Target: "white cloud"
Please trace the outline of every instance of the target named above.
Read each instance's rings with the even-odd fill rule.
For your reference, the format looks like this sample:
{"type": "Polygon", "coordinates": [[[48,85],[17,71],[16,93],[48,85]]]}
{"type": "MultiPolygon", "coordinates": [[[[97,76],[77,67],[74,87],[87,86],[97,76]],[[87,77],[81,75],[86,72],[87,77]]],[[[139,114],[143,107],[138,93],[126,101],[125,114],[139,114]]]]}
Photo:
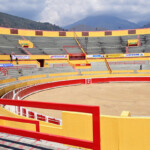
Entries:
{"type": "Polygon", "coordinates": [[[91,3],[90,0],[74,0],[76,1],[70,0],[54,0],[56,1],[50,0],[46,0],[46,6],[41,15],[41,20],[44,21],[49,21],[49,22],[61,25],[65,25],[74,22],[72,21],[76,21],[80,18],[82,18],[86,16],[88,11],[89,11],[90,5],[88,4],[87,6],[87,2],[90,3],[91,3]]]}
{"type": "Polygon", "coordinates": [[[43,11],[43,10],[45,6],[45,1],[43,0],[23,0],[25,1],[19,0],[0,0],[0,11],[6,13],[22,17],[25,17],[26,18],[35,20],[39,18],[38,16],[40,15],[41,11],[43,11]]]}
{"type": "Polygon", "coordinates": [[[150,1],[142,0],[89,0],[22,0],[0,0],[0,11],[3,12],[22,17],[35,20],[45,22],[49,22],[58,25],[62,26],[70,24],[75,22],[85,17],[91,15],[95,15],[104,14],[113,15],[122,18],[127,19],[134,22],[142,21],[146,20],[150,20],[150,11],[149,7],[150,5],[150,1]]]}
{"type": "Polygon", "coordinates": [[[118,16],[118,17],[128,19],[128,20],[136,22],[141,20],[148,19],[150,18],[149,16],[150,12],[149,5],[150,7],[150,1],[142,0],[117,0],[119,1],[111,0],[46,0],[46,6],[43,10],[40,16],[41,21],[48,22],[60,25],[66,25],[72,23],[85,17],[89,15],[100,14],[106,14],[118,16]]]}

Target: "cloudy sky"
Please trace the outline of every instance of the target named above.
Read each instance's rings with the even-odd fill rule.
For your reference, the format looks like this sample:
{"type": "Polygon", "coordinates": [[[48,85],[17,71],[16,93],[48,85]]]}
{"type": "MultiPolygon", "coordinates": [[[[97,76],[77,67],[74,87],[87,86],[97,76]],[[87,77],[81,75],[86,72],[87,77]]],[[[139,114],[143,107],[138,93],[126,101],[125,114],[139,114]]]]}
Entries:
{"type": "Polygon", "coordinates": [[[150,22],[150,1],[146,0],[0,0],[0,12],[2,12],[34,20],[36,21],[47,22],[61,26],[67,25],[75,22],[87,16],[104,14],[117,16],[118,17],[126,19],[133,22],[145,21],[150,22]]]}

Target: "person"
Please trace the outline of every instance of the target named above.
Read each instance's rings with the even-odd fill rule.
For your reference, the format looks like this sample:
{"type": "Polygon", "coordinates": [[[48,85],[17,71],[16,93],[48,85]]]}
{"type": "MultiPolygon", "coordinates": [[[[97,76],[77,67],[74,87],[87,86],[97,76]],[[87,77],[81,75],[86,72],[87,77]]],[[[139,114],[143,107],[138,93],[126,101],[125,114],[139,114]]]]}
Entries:
{"type": "Polygon", "coordinates": [[[16,56],[16,63],[18,66],[18,58],[16,56]]]}
{"type": "Polygon", "coordinates": [[[140,70],[142,70],[142,65],[140,65],[140,70]]]}
{"type": "Polygon", "coordinates": [[[10,53],[10,60],[12,63],[12,55],[10,53]]]}
{"type": "Polygon", "coordinates": [[[22,77],[23,75],[22,69],[19,69],[18,72],[22,77]]]}

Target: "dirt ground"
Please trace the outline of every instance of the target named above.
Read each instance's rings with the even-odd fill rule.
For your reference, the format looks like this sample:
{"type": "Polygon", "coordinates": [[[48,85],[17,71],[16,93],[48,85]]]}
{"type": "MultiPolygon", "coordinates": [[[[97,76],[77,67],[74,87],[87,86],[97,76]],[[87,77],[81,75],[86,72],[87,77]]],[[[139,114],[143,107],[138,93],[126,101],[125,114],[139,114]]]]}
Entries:
{"type": "MultiPolygon", "coordinates": [[[[102,115],[114,115],[119,116],[123,110],[127,110],[131,112],[131,115],[146,116],[150,116],[150,83],[104,83],[100,84],[80,85],[61,87],[43,91],[29,96],[24,99],[27,100],[40,101],[51,102],[66,103],[75,104],[96,105],[100,106],[100,110],[102,115]]],[[[40,113],[57,118],[61,118],[61,112],[59,111],[49,110],[30,108],[29,109],[34,111],[40,113]]]]}

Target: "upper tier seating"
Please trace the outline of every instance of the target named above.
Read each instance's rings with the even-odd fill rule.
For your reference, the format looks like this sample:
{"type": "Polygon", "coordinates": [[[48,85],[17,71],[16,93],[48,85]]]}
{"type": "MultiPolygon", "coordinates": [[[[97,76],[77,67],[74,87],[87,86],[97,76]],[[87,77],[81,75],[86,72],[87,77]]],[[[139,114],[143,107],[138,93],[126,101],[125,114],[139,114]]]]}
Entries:
{"type": "Polygon", "coordinates": [[[5,77],[4,75],[1,71],[0,74],[0,80],[6,79],[6,75],[5,77]]]}
{"type": "Polygon", "coordinates": [[[141,70],[146,70],[150,69],[149,61],[147,60],[142,60],[140,61],[122,61],[112,62],[108,62],[110,67],[112,71],[117,70],[121,70],[119,71],[124,70],[134,70],[135,73],[137,70],[143,69],[141,70]],[[142,68],[139,67],[142,65],[142,68]]]}
{"type": "Polygon", "coordinates": [[[130,37],[131,39],[136,37],[131,36],[128,37],[123,37],[115,36],[117,37],[113,36],[115,37],[111,36],[113,37],[92,37],[78,38],[78,39],[85,50],[87,54],[97,54],[101,53],[101,54],[118,53],[124,53],[126,52],[127,40],[130,37]]]}
{"type": "Polygon", "coordinates": [[[49,65],[49,73],[60,73],[71,72],[75,72],[75,71],[72,66],[71,66],[67,63],[61,63],[53,64],[53,63],[49,65]]]}
{"type": "MultiPolygon", "coordinates": [[[[74,38],[72,37],[44,37],[28,36],[20,37],[22,36],[10,35],[0,35],[0,54],[9,54],[13,53],[21,55],[25,55],[27,54],[22,47],[18,44],[18,40],[23,40],[23,39],[31,41],[34,45],[34,48],[26,48],[26,50],[30,53],[34,55],[63,55],[75,53],[83,53],[79,47],[78,46],[74,38]],[[70,47],[73,46],[75,47],[70,47]]],[[[126,53],[126,48],[128,45],[128,40],[131,39],[138,39],[137,35],[129,35],[127,36],[116,36],[96,37],[77,37],[77,39],[82,46],[84,50],[87,54],[105,54],[122,53],[126,53]]],[[[141,46],[137,46],[131,47],[128,48],[129,53],[145,53],[150,52],[150,35],[139,35],[141,46]]]]}
{"type": "Polygon", "coordinates": [[[17,54],[21,54],[25,55],[26,54],[22,49],[20,45],[18,44],[18,40],[22,40],[22,37],[21,36],[7,35],[0,35],[0,54],[9,54],[13,53],[17,54]]]}
{"type": "MultiPolygon", "coordinates": [[[[122,53],[126,53],[126,48],[128,45],[128,40],[131,39],[137,39],[137,35],[132,35],[128,36],[120,36],[102,37],[85,37],[77,38],[80,43],[87,54],[105,54],[122,53]]],[[[137,53],[150,52],[150,35],[141,35],[139,36],[140,38],[141,46],[133,47],[129,47],[129,53],[137,53]]]]}
{"type": "Polygon", "coordinates": [[[27,49],[33,54],[36,54],[36,48],[39,53],[40,51],[40,54],[57,55],[63,55],[69,53],[82,53],[81,49],[79,48],[78,47],[78,46],[74,38],[66,38],[60,37],[62,38],[50,37],[26,37],[26,39],[31,41],[34,45],[35,49],[34,50],[30,49],[31,50],[27,49]],[[63,46],[77,46],[77,48],[68,48],[68,47],[64,50],[63,46]]]}
{"type": "Polygon", "coordinates": [[[8,76],[4,76],[3,73],[0,72],[0,79],[15,78],[17,78],[21,76],[25,76],[38,75],[42,74],[61,73],[71,72],[75,72],[75,71],[72,66],[71,66],[67,63],[61,63],[53,64],[54,63],[50,64],[49,68],[39,68],[35,65],[17,65],[13,67],[6,67],[6,68],[8,71],[8,76]]]}
{"type": "MultiPolygon", "coordinates": [[[[25,55],[28,53],[18,44],[18,40],[27,40],[31,41],[34,45],[34,48],[26,48],[26,50],[30,53],[34,55],[63,55],[75,53],[83,53],[81,50],[73,37],[44,37],[28,36],[20,37],[22,36],[12,35],[0,35],[0,54],[10,54],[12,53],[21,55],[25,55]],[[75,46],[73,47],[70,46],[75,46]]],[[[122,53],[126,53],[126,48],[128,45],[128,40],[131,39],[138,39],[138,35],[129,35],[127,36],[116,36],[96,37],[77,37],[77,39],[82,46],[84,50],[87,54],[105,54],[122,53]]],[[[139,35],[141,46],[128,47],[128,52],[131,53],[149,53],[150,51],[150,36],[149,34],[145,35],[139,35]]]]}

